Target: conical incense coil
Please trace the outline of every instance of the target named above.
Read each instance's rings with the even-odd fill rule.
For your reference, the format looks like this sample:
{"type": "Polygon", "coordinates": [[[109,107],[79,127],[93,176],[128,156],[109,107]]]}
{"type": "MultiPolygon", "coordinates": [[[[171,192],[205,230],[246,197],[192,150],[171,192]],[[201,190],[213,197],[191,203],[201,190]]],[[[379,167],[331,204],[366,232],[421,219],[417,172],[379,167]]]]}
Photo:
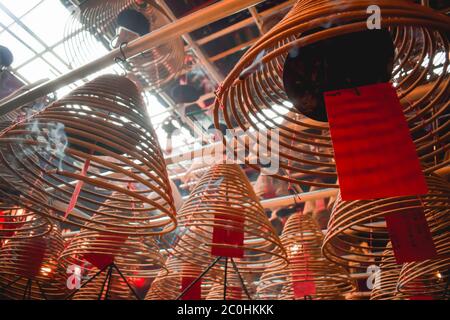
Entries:
{"type": "Polygon", "coordinates": [[[166,263],[169,273],[160,273],[153,282],[150,289],[147,294],[145,300],[175,300],[182,294],[185,289],[187,290],[186,294],[180,299],[193,300],[199,300],[204,299],[215,281],[217,281],[218,275],[213,269],[191,286],[191,289],[187,288],[202,274],[203,270],[197,266],[181,260],[174,256],[170,256],[166,263]]]}
{"type": "MultiPolygon", "coordinates": [[[[266,265],[273,257],[281,266],[287,263],[284,248],[269,221],[250,183],[239,165],[229,164],[219,164],[211,167],[200,180],[178,213],[179,231],[173,254],[182,260],[205,268],[217,257],[232,257],[241,273],[256,273],[264,271],[266,265]]],[[[223,268],[226,259],[221,259],[215,267],[223,268]]]]}
{"type": "MultiPolygon", "coordinates": [[[[283,74],[295,68],[284,68],[290,50],[295,58],[296,53],[312,47],[320,48],[324,41],[335,41],[338,37],[366,32],[369,15],[366,10],[372,5],[381,8],[383,29],[390,31],[393,46],[390,50],[395,53],[384,62],[392,71],[381,68],[365,55],[367,69],[375,73],[384,71],[384,82],[391,80],[396,90],[420,159],[428,173],[448,165],[450,160],[445,154],[447,149],[445,138],[449,128],[444,114],[448,104],[449,83],[448,78],[448,44],[449,18],[430,9],[407,1],[378,0],[374,1],[330,0],[306,0],[297,2],[285,18],[257,41],[244,55],[219,88],[215,105],[215,127],[219,128],[219,122],[224,122],[229,129],[237,127],[245,131],[275,128],[279,129],[280,143],[280,170],[277,176],[282,179],[303,185],[336,186],[336,172],[329,126],[326,122],[319,122],[297,109],[289,97],[290,91],[284,84],[283,74]],[[315,178],[321,178],[322,182],[314,182],[315,178]]],[[[305,108],[324,97],[315,83],[325,73],[319,72],[311,75],[311,87],[299,86],[305,90],[303,97],[305,108]]],[[[258,138],[249,131],[248,151],[258,138]]],[[[259,171],[263,167],[246,159],[246,164],[259,171]]],[[[353,52],[365,51],[369,46],[352,47],[353,52]]],[[[332,53],[332,50],[321,50],[323,54],[332,53]]],[[[291,89],[294,95],[300,91],[291,89]]],[[[385,31],[377,34],[387,36],[385,31]]],[[[370,40],[362,37],[363,43],[370,40]]],[[[307,69],[315,64],[303,66],[307,69]]],[[[340,75],[331,73],[332,78],[340,75]]],[[[361,74],[365,70],[355,70],[361,74]]]]}
{"type": "MultiPolygon", "coordinates": [[[[119,211],[102,213],[109,217],[115,218],[113,232],[127,234],[161,234],[175,229],[175,211],[165,164],[155,132],[151,126],[140,95],[134,83],[123,76],[106,75],[98,78],[80,87],[65,97],[53,103],[42,111],[10,128],[0,138],[0,160],[15,176],[14,185],[28,185],[26,197],[28,202],[39,203],[32,191],[39,189],[49,198],[49,204],[45,206],[52,211],[51,217],[77,226],[108,231],[110,226],[102,222],[86,224],[106,200],[116,200],[115,206],[119,211]],[[131,198],[112,197],[113,192],[119,195],[131,198]],[[42,186],[37,188],[36,181],[42,186]]],[[[45,215],[49,213],[37,211],[45,215]]]]}
{"type": "Polygon", "coordinates": [[[7,299],[12,299],[16,300],[25,299],[39,300],[56,299],[62,299],[67,293],[66,280],[65,276],[61,271],[57,260],[64,247],[60,229],[56,224],[53,224],[51,232],[39,237],[33,237],[33,233],[37,233],[40,231],[32,230],[19,230],[14,237],[5,241],[4,245],[0,249],[0,297],[7,299]]]}
{"type": "MultiPolygon", "coordinates": [[[[151,32],[171,22],[160,6],[155,6],[153,1],[122,0],[105,1],[105,0],[84,2],[72,15],[66,24],[65,33],[68,40],[64,42],[65,52],[72,65],[80,66],[98,57],[100,52],[113,49],[133,40],[137,37],[151,32]],[[119,20],[126,20],[121,22],[122,29],[120,29],[119,20]]],[[[182,68],[184,63],[184,45],[181,38],[174,38],[165,43],[142,52],[138,56],[127,58],[127,63],[133,73],[136,73],[152,87],[160,87],[174,79],[182,68]]]]}
{"type": "Polygon", "coordinates": [[[400,214],[406,211],[423,210],[428,225],[434,242],[436,246],[449,235],[440,231],[449,224],[449,186],[446,181],[434,176],[426,177],[429,190],[428,194],[419,197],[413,196],[392,198],[367,201],[343,201],[338,197],[333,209],[322,249],[325,256],[332,261],[342,266],[352,268],[355,273],[366,272],[367,268],[383,257],[387,258],[394,255],[393,251],[383,253],[386,246],[390,239],[389,233],[386,225],[385,216],[400,214]]]}
{"type": "Polygon", "coordinates": [[[383,254],[379,267],[378,280],[376,278],[378,274],[374,274],[375,277],[374,282],[374,286],[372,290],[370,300],[400,300],[408,297],[402,294],[397,291],[397,282],[402,268],[402,264],[397,264],[393,255],[391,243],[388,243],[387,247],[383,254]]]}
{"type": "Polygon", "coordinates": [[[345,269],[330,262],[321,255],[321,247],[323,239],[323,235],[319,227],[309,214],[296,213],[289,217],[282,234],[281,240],[288,253],[289,263],[288,267],[283,269],[269,267],[261,278],[258,288],[258,297],[263,298],[270,298],[276,296],[280,299],[286,300],[307,299],[344,299],[345,295],[353,291],[356,286],[345,269]]]}

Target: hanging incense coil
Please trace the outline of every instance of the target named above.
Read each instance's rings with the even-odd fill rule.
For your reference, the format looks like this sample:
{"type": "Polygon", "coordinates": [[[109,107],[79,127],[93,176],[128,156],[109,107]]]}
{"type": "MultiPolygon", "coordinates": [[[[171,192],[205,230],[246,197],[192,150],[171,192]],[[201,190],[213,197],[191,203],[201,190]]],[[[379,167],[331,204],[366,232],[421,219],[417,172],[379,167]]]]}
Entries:
{"type": "MultiPolygon", "coordinates": [[[[98,0],[83,3],[74,11],[65,28],[65,35],[68,40],[64,42],[64,46],[67,58],[73,66],[80,66],[98,57],[102,52],[116,48],[133,40],[137,37],[151,32],[171,22],[171,21],[159,5],[152,1],[121,0],[107,1],[98,0]]],[[[184,63],[184,45],[181,38],[174,38],[165,43],[142,52],[138,56],[127,58],[126,63],[132,73],[136,73],[152,87],[160,87],[174,79],[182,68],[184,63]]],[[[118,57],[123,59],[128,57],[118,57]]]]}
{"type": "MultiPolygon", "coordinates": [[[[115,264],[127,281],[122,278],[116,268],[112,270],[108,299],[128,299],[134,296],[132,291],[127,285],[135,278],[142,278],[146,279],[155,278],[158,274],[167,273],[164,260],[154,239],[150,237],[117,234],[112,232],[113,227],[108,232],[92,230],[88,224],[86,229],[82,229],[69,243],[66,249],[61,253],[60,260],[66,266],[75,265],[82,268],[86,279],[90,279],[98,272],[104,270],[93,281],[74,294],[73,299],[98,299],[103,286],[108,267],[115,264]]],[[[103,223],[114,226],[116,219],[100,214],[94,216],[91,223],[103,223]]],[[[98,211],[101,213],[109,211],[113,201],[107,203],[98,211]]],[[[104,288],[104,294],[108,291],[104,288]]]]}
{"type": "Polygon", "coordinates": [[[370,300],[402,300],[408,297],[402,294],[397,291],[397,282],[402,268],[402,264],[397,264],[393,255],[391,243],[389,242],[383,254],[380,265],[379,278],[378,282],[373,283],[375,284],[371,293],[370,300]]]}
{"type": "Polygon", "coordinates": [[[321,247],[323,239],[323,235],[319,227],[310,214],[303,214],[298,212],[290,216],[286,224],[281,237],[281,241],[288,252],[289,264],[287,268],[280,269],[269,266],[262,276],[258,288],[258,298],[269,298],[278,297],[278,299],[287,300],[305,299],[307,297],[314,300],[319,299],[344,299],[345,295],[355,290],[355,284],[345,269],[330,262],[321,254],[321,247]]]}
{"type": "MultiPolygon", "coordinates": [[[[60,229],[58,225],[53,224],[51,231],[40,237],[34,237],[32,233],[37,233],[44,234],[44,231],[30,230],[19,230],[14,237],[5,241],[4,245],[0,249],[0,298],[17,300],[22,299],[40,300],[55,299],[62,299],[67,293],[65,274],[59,269],[58,258],[64,247],[60,229]]],[[[47,229],[47,225],[41,228],[47,229]]]]}
{"type": "MultiPolygon", "coordinates": [[[[294,59],[315,48],[323,55],[334,55],[333,50],[323,50],[324,43],[335,43],[339,39],[357,37],[368,46],[361,45],[357,50],[368,51],[369,55],[360,54],[359,60],[367,59],[365,68],[356,68],[355,73],[362,77],[372,71],[376,77],[373,83],[391,81],[396,89],[418,154],[427,174],[450,164],[450,158],[446,157],[448,124],[445,111],[448,107],[449,87],[448,68],[449,64],[448,45],[449,18],[428,8],[406,1],[400,1],[305,0],[298,1],[284,19],[256,42],[244,55],[219,88],[214,110],[216,128],[221,121],[230,129],[237,126],[244,131],[248,130],[249,142],[245,149],[251,152],[251,148],[257,141],[257,136],[250,131],[275,128],[279,130],[280,143],[279,148],[280,168],[277,178],[302,185],[325,187],[335,187],[337,178],[331,139],[324,109],[307,111],[308,104],[322,104],[323,95],[317,83],[325,73],[321,72],[311,75],[310,87],[300,86],[297,91],[285,86],[283,77],[297,69],[289,65],[288,56],[294,59]],[[382,29],[365,38],[368,18],[367,8],[374,5],[380,7],[382,14],[382,29]],[[379,39],[391,56],[376,56],[387,68],[381,68],[370,57],[375,54],[370,51],[379,39]],[[304,110],[291,97],[300,93],[300,88],[303,92],[304,110]],[[372,37],[378,38],[373,43],[368,39],[372,37]],[[393,41],[387,41],[389,37],[387,29],[393,41]],[[314,178],[321,178],[317,183],[314,178]]],[[[263,166],[250,162],[250,157],[241,160],[256,170],[262,170],[263,166]]],[[[358,52],[354,46],[340,46],[353,53],[358,52]]],[[[313,61],[304,65],[305,70],[314,65],[313,61]]],[[[332,73],[329,77],[339,77],[340,73],[332,73]]],[[[313,59],[317,56],[312,54],[309,58],[313,59]]]]}
{"type": "Polygon", "coordinates": [[[22,195],[28,202],[40,204],[35,195],[36,190],[42,192],[50,201],[45,206],[51,213],[41,210],[35,212],[78,226],[117,233],[150,235],[161,234],[173,230],[176,224],[173,200],[164,160],[155,132],[151,126],[138,90],[133,82],[124,77],[109,75],[98,78],[80,87],[65,97],[53,103],[42,111],[8,129],[0,138],[0,161],[13,175],[14,186],[19,189],[26,185],[27,193],[22,195]],[[106,216],[115,218],[113,228],[105,222],[89,223],[92,217],[103,203],[109,200],[116,200],[109,208],[118,210],[101,213],[106,216]]]}
{"type": "Polygon", "coordinates": [[[345,267],[350,267],[354,273],[365,272],[367,267],[382,259],[387,259],[393,257],[393,251],[384,252],[384,248],[390,240],[385,220],[386,215],[404,212],[406,207],[409,211],[416,209],[423,209],[434,242],[437,247],[442,241],[448,240],[448,233],[442,232],[449,223],[449,214],[450,210],[449,203],[449,186],[446,181],[434,176],[426,177],[429,190],[428,194],[419,197],[415,196],[399,197],[367,201],[343,201],[338,197],[333,209],[322,249],[325,256],[330,260],[345,267]]]}
{"type": "MultiPolygon", "coordinates": [[[[197,266],[181,260],[174,256],[170,256],[166,263],[168,273],[160,273],[153,282],[150,289],[147,294],[145,300],[176,300],[181,294],[193,281],[199,277],[203,270],[197,266]]],[[[212,270],[203,276],[196,285],[200,287],[199,291],[200,299],[204,299],[206,295],[210,290],[218,275],[216,271],[212,270]]],[[[190,289],[185,298],[189,299],[190,289]]]]}
{"type": "MultiPolygon", "coordinates": [[[[232,257],[241,273],[254,273],[263,272],[267,264],[273,259],[281,266],[286,265],[286,253],[279,239],[269,221],[250,183],[239,165],[231,164],[219,164],[211,167],[200,180],[178,213],[179,232],[174,248],[174,255],[181,260],[205,268],[218,256],[232,257]]],[[[225,258],[216,263],[216,267],[223,269],[225,258]]]]}

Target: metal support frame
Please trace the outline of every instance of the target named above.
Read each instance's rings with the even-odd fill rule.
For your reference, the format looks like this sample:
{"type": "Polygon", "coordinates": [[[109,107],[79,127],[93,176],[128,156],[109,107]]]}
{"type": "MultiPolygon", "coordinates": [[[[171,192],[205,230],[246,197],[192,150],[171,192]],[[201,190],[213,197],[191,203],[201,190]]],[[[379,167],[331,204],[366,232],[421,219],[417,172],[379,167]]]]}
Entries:
{"type": "MultiPolygon", "coordinates": [[[[22,300],[31,300],[32,287],[33,283],[33,279],[31,278],[26,278],[27,282],[25,288],[23,292],[22,300]]],[[[5,291],[8,288],[13,285],[20,280],[24,278],[25,277],[19,276],[17,278],[12,281],[1,287],[0,288],[0,295],[1,297],[1,292],[5,291]]],[[[48,300],[48,299],[39,281],[35,279],[34,281],[37,285],[39,289],[39,291],[41,295],[44,300],[48,300]]]]}
{"type": "Polygon", "coordinates": [[[107,300],[110,292],[111,286],[111,281],[114,268],[119,275],[126,284],[137,300],[141,300],[141,299],[134,289],[130,284],[126,278],[114,262],[103,268],[85,282],[79,288],[75,290],[67,296],[64,300],[69,300],[78,292],[84,287],[93,281],[97,277],[101,274],[106,271],[107,273],[98,296],[98,300],[102,300],[103,293],[106,288],[106,292],[103,300],[107,300]]]}
{"type": "MultiPolygon", "coordinates": [[[[224,276],[223,300],[226,300],[227,285],[228,265],[228,261],[229,257],[219,256],[202,272],[202,273],[183,290],[175,300],[179,300],[199,281],[222,259],[225,259],[224,276]]],[[[243,288],[249,300],[252,300],[248,290],[240,273],[233,259],[234,258],[230,258],[232,265],[240,280],[242,288],[243,288]]]]}

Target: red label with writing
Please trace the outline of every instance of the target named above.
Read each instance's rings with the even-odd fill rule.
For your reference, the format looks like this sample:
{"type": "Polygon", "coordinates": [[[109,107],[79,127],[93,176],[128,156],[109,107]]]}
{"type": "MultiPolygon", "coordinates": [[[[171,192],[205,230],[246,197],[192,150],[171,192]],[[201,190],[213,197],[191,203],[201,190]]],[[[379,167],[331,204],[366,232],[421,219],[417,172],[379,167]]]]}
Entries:
{"type": "Polygon", "coordinates": [[[242,258],[244,254],[243,246],[244,240],[244,226],[245,218],[228,214],[215,214],[215,223],[213,229],[213,242],[211,250],[211,254],[217,256],[231,257],[242,258]]]}
{"type": "Polygon", "coordinates": [[[406,209],[388,214],[385,217],[388,230],[397,264],[401,264],[406,262],[421,261],[434,258],[437,254],[436,248],[422,207],[416,208],[406,209]]]}
{"type": "Polygon", "coordinates": [[[412,138],[399,100],[395,90],[390,83],[381,83],[357,88],[331,91],[324,94],[341,193],[342,200],[366,200],[399,196],[418,195],[427,193],[427,186],[412,138]]]}

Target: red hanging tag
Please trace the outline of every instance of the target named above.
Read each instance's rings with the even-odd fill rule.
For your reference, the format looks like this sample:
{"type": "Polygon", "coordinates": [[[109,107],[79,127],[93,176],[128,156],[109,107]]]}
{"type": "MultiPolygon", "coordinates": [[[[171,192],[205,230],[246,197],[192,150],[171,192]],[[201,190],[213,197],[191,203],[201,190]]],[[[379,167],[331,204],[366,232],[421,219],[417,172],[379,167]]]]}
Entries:
{"type": "MultiPolygon", "coordinates": [[[[201,300],[201,293],[202,293],[201,289],[202,279],[199,279],[184,295],[181,299],[182,300],[201,300]]],[[[182,276],[181,279],[181,291],[179,292],[184,292],[197,278],[198,277],[186,276],[182,276]]],[[[189,268],[189,274],[192,274],[192,268],[189,268]]],[[[200,275],[202,271],[198,270],[198,275],[200,275]]]]}
{"type": "Polygon", "coordinates": [[[51,272],[51,270],[45,270],[42,268],[45,255],[46,247],[46,240],[41,237],[36,238],[31,238],[26,240],[27,244],[23,246],[22,256],[26,259],[26,263],[23,264],[24,268],[18,268],[17,272],[22,276],[26,278],[33,278],[44,272],[51,272]]]}
{"type": "MultiPolygon", "coordinates": [[[[426,293],[420,294],[412,296],[409,297],[409,300],[434,300],[433,296],[429,295],[425,295],[427,294],[426,293]]],[[[426,289],[422,281],[419,280],[413,284],[412,283],[413,290],[418,290],[416,291],[424,290],[422,291],[426,292],[426,289]]]]}
{"type": "Polygon", "coordinates": [[[292,277],[293,281],[293,290],[295,299],[305,299],[310,298],[316,294],[316,288],[314,280],[314,275],[307,267],[309,258],[309,254],[301,252],[296,254],[290,259],[290,263],[293,267],[292,277]]]}
{"type": "Polygon", "coordinates": [[[243,247],[244,239],[244,224],[245,220],[244,217],[227,214],[215,214],[213,232],[213,243],[211,249],[211,254],[217,256],[240,258],[244,257],[244,251],[243,247]]]}
{"type": "Polygon", "coordinates": [[[367,200],[381,198],[426,194],[428,190],[421,167],[400,102],[394,89],[390,83],[381,83],[350,89],[331,91],[324,94],[339,181],[343,200],[367,200]]]}
{"type": "MultiPolygon", "coordinates": [[[[79,180],[76,185],[70,201],[65,213],[64,218],[65,219],[75,207],[82,187],[84,183],[83,181],[79,180]]],[[[90,159],[86,159],[81,172],[81,176],[85,177],[87,173],[90,163],[90,159]]]]}
{"type": "Polygon", "coordinates": [[[385,218],[393,249],[397,264],[401,264],[407,262],[417,262],[432,259],[437,256],[436,248],[422,207],[418,207],[394,212],[386,215],[385,218]]]}
{"type": "Polygon", "coordinates": [[[99,253],[103,250],[111,252],[120,252],[121,248],[124,244],[128,237],[127,235],[102,233],[92,242],[96,242],[94,246],[96,252],[90,252],[83,255],[83,258],[99,269],[101,270],[114,262],[115,255],[108,253],[99,253]]]}
{"type": "Polygon", "coordinates": [[[227,295],[227,300],[242,300],[242,288],[237,286],[228,286],[227,288],[227,292],[226,297],[227,295]]]}
{"type": "Polygon", "coordinates": [[[16,229],[20,229],[24,224],[23,221],[24,221],[23,217],[20,217],[20,215],[9,215],[11,214],[6,215],[4,211],[0,211],[0,231],[3,230],[9,230],[1,232],[1,235],[5,237],[12,237],[14,234],[16,229]]]}
{"type": "Polygon", "coordinates": [[[5,213],[2,211],[0,211],[0,230],[3,230],[4,228],[3,224],[6,222],[5,219],[5,213]]]}

